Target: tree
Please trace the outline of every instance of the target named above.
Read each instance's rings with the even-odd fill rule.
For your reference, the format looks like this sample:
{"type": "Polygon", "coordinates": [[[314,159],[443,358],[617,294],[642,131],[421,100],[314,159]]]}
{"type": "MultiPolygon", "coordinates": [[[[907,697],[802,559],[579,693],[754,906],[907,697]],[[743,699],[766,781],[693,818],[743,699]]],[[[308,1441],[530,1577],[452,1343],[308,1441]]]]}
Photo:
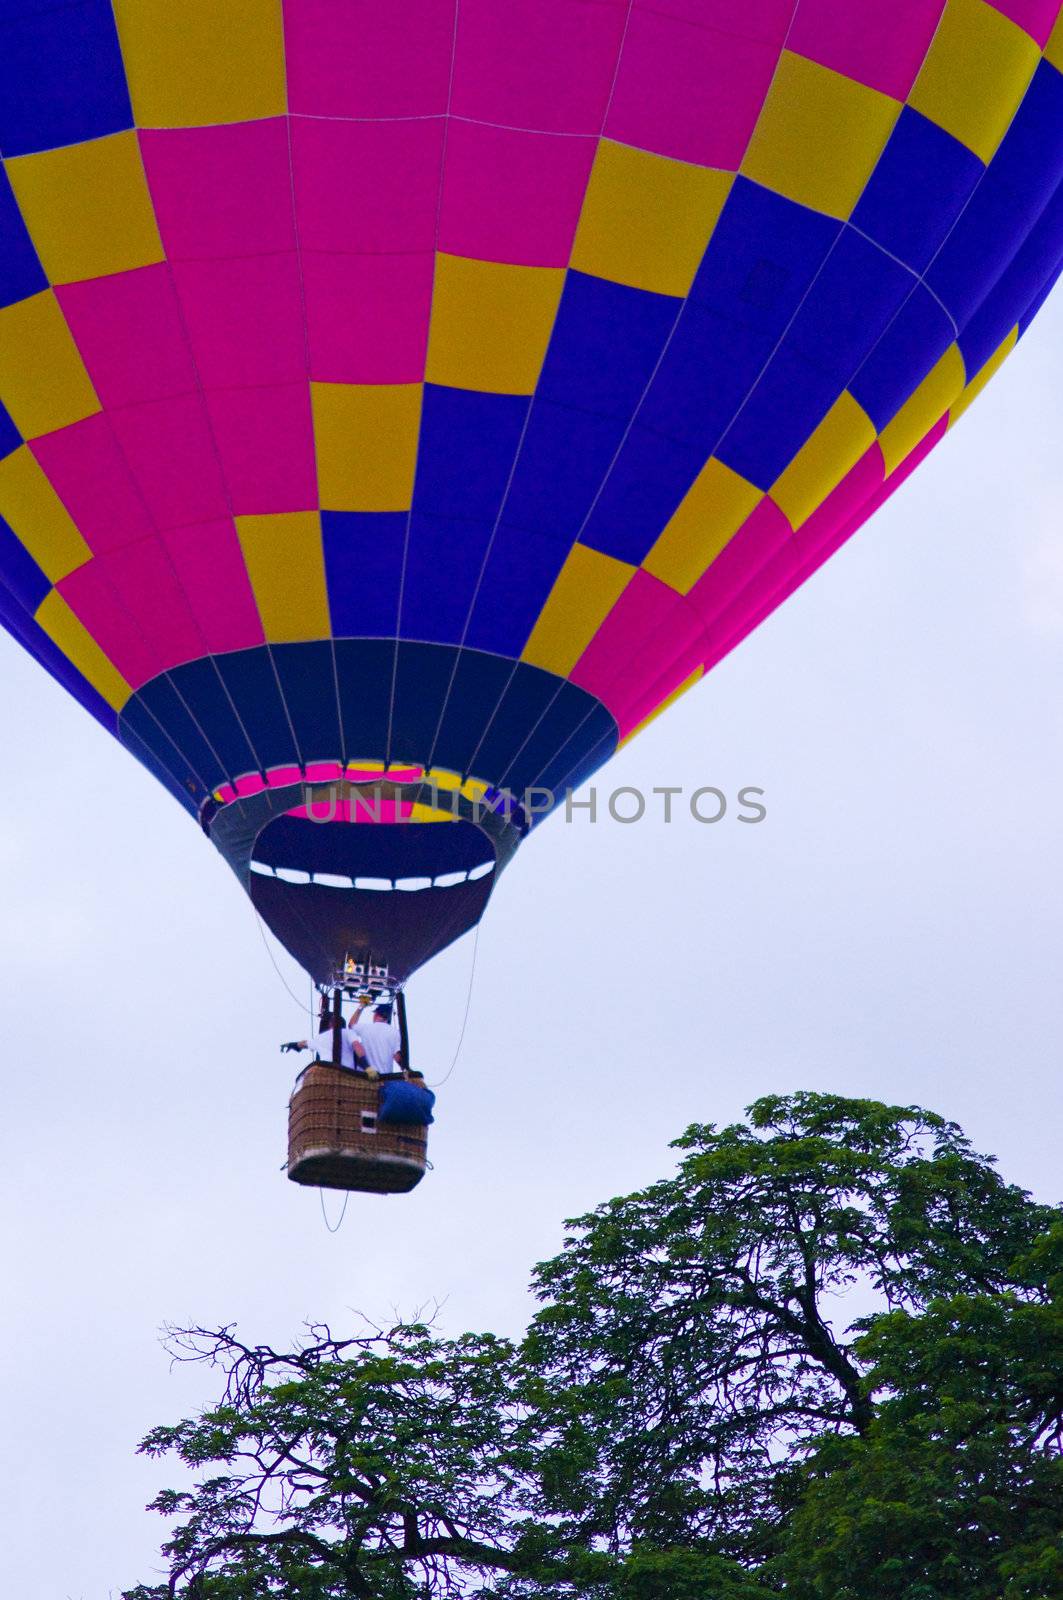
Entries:
{"type": "Polygon", "coordinates": [[[162,1491],[151,1508],[183,1519],[164,1551],[170,1561],[169,1583],[130,1590],[133,1600],[181,1593],[191,1600],[253,1596],[406,1600],[406,1596],[465,1593],[468,1572],[505,1570],[520,1534],[524,1506],[513,1346],[486,1335],[441,1341],[421,1322],[337,1340],[326,1326],[314,1327],[292,1352],[242,1344],[231,1328],[178,1330],[169,1339],[175,1356],[220,1366],[225,1378],[221,1403],[197,1418],[151,1431],[140,1448],[149,1455],[174,1454],[194,1470],[220,1464],[190,1492],[162,1491]]]}
{"type": "Polygon", "coordinates": [[[807,1463],[805,1488],[787,1531],[785,1552],[777,1566],[795,1600],[862,1600],[870,1591],[884,1600],[1011,1600],[1063,1594],[1063,1228],[1057,1225],[1015,1269],[1024,1293],[958,1296],[932,1303],[921,1316],[899,1311],[877,1319],[856,1347],[868,1365],[867,1384],[883,1395],[864,1437],[823,1441],[807,1463]]]}
{"type": "Polygon", "coordinates": [[[130,1594],[212,1600],[284,1594],[290,1600],[464,1596],[513,1600],[746,1600],[780,1590],[801,1600],[842,1600],[851,1593],[917,1600],[1063,1595],[1059,1573],[1060,1363],[1058,1210],[1037,1205],[973,1150],[956,1125],[925,1111],[822,1094],[760,1099],[744,1124],[688,1129],[677,1174],[575,1221],[560,1254],[534,1273],[541,1307],[519,1347],[482,1335],[444,1341],[423,1324],[341,1342],[320,1331],[289,1355],[247,1348],[231,1332],[192,1335],[190,1354],[221,1362],[228,1380],[220,1408],[149,1436],[143,1447],[216,1472],[186,1494],[161,1494],[155,1508],[184,1519],[170,1542],[171,1584],[130,1594]]]}
{"type": "Polygon", "coordinates": [[[571,1540],[601,1539],[617,1550],[641,1539],[661,1548],[697,1537],[740,1562],[762,1562],[774,1555],[791,1510],[788,1487],[794,1470],[820,1438],[866,1434],[876,1410],[867,1366],[847,1325],[854,1301],[867,1318],[894,1310],[917,1313],[940,1296],[1026,1294],[1011,1266],[1054,1217],[975,1154],[957,1126],[925,1111],[824,1095],[762,1098],[750,1110],[750,1122],[725,1128],[694,1127],[677,1143],[687,1153],[677,1175],[578,1219],[561,1255],[536,1270],[536,1285],[544,1306],[530,1329],[524,1353],[540,1376],[539,1404],[553,1431],[539,1462],[547,1506],[567,1520],[571,1540]]]}

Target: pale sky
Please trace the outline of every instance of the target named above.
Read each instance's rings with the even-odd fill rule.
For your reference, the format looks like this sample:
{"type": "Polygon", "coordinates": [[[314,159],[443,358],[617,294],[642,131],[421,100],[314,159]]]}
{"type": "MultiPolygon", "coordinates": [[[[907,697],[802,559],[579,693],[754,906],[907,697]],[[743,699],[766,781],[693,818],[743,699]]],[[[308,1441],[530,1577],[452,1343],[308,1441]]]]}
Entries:
{"type": "MultiPolygon", "coordinates": [[[[562,1219],[671,1170],[669,1143],[690,1121],[730,1121],[758,1094],[809,1087],[925,1104],[958,1120],[1009,1176],[1049,1200],[1060,1199],[1061,847],[1063,636],[1063,406],[1059,371],[1063,302],[1058,294],[982,398],[893,501],[738,651],[595,778],[602,800],[619,784],[766,789],[764,824],[550,821],[521,849],[484,917],[465,1049],[440,1098],[431,1149],[435,1169],[410,1198],[352,1197],[341,1231],[325,1231],[317,1193],[285,1182],[285,1110],[292,1063],[277,1048],[306,1024],[269,962],[249,901],[188,815],[5,636],[0,637],[6,782],[0,803],[2,1022],[9,1061],[4,1171],[5,1439],[0,1500],[17,1535],[0,1545],[0,1592],[33,1600],[102,1600],[157,1572],[165,1522],[141,1509],[174,1470],[133,1455],[142,1433],[215,1396],[209,1374],[169,1368],[156,1336],[164,1321],[236,1322],[250,1340],[288,1341],[308,1316],[348,1327],[354,1307],[382,1320],[440,1301],[442,1327],[521,1331],[530,1265],[559,1247],[562,1219]]],[[[470,936],[411,983],[413,1054],[431,1080],[451,1063],[473,956],[470,936]]],[[[279,950],[276,960],[299,996],[309,985],[279,950]]]]}

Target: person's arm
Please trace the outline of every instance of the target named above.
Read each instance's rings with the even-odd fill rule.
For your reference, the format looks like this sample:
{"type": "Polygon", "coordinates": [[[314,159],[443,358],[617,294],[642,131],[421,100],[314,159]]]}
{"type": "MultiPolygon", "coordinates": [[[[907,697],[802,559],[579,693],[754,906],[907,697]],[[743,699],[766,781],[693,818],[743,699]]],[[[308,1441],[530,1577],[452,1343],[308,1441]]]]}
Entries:
{"type": "Polygon", "coordinates": [[[357,1005],[349,1020],[349,1027],[358,1021],[367,1007],[370,1003],[372,998],[370,995],[363,995],[359,997],[357,1005]]]}
{"type": "Polygon", "coordinates": [[[301,1041],[290,1041],[281,1045],[280,1049],[282,1053],[301,1051],[310,1048],[307,1040],[301,1041]]]}

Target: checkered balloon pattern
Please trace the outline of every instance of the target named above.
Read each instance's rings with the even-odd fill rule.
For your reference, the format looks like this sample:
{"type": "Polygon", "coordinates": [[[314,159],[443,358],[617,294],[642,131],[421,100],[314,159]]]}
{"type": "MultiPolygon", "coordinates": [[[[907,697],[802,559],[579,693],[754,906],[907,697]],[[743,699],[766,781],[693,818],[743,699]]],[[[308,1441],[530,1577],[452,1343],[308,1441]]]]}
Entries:
{"type": "MultiPolygon", "coordinates": [[[[240,801],[305,780],[411,771],[475,793],[573,786],[728,653],[853,534],[940,441],[1024,334],[1050,289],[1063,257],[1063,21],[1058,0],[223,0],[0,0],[0,622],[208,828],[240,801]]],[[[426,876],[447,857],[411,828],[426,876]]],[[[331,864],[355,877],[364,859],[351,843],[331,864]]]]}

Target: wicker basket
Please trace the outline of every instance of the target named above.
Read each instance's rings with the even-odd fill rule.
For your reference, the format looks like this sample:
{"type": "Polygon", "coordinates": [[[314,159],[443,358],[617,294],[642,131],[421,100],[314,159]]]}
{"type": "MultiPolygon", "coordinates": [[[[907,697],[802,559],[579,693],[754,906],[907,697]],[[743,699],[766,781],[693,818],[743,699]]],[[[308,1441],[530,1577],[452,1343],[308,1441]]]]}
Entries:
{"type": "Polygon", "coordinates": [[[319,1062],[307,1069],[289,1104],[289,1144],[287,1170],[290,1181],[306,1185],[376,1193],[401,1193],[410,1191],[423,1177],[427,1163],[427,1129],[416,1125],[378,1124],[379,1083],[362,1075],[319,1062]]]}

